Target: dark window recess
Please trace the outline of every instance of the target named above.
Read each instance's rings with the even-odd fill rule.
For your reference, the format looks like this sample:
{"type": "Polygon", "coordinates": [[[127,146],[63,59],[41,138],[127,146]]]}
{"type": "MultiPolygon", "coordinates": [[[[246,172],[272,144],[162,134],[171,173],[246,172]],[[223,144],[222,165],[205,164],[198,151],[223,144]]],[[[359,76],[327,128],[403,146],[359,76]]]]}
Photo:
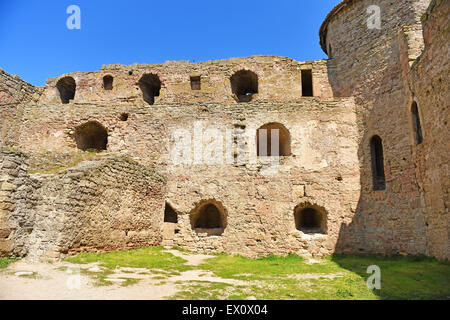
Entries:
{"type": "Polygon", "coordinates": [[[313,96],[312,74],[312,70],[303,70],[301,71],[302,85],[302,96],[313,96]]]}
{"type": "Polygon", "coordinates": [[[62,104],[66,104],[70,102],[69,101],[74,99],[76,88],[76,84],[74,78],[70,77],[63,77],[65,78],[61,78],[57,83],[56,86],[59,92],[62,104]]]}
{"type": "Polygon", "coordinates": [[[306,233],[325,233],[325,228],[326,222],[324,221],[326,216],[320,212],[313,208],[305,208],[301,210],[296,210],[295,215],[295,222],[297,230],[302,231],[306,233]]]}
{"type": "Polygon", "coordinates": [[[195,223],[194,228],[223,228],[222,222],[221,215],[218,209],[214,204],[210,203],[210,204],[205,205],[200,211],[199,215],[195,223]]]}
{"type": "Polygon", "coordinates": [[[251,102],[253,94],[258,93],[258,76],[254,72],[247,70],[241,70],[237,72],[230,78],[232,93],[235,94],[239,102],[251,102]]]}
{"type": "Polygon", "coordinates": [[[113,77],[108,75],[103,77],[103,86],[105,90],[112,90],[113,88],[113,77]]]}
{"type": "Polygon", "coordinates": [[[164,222],[175,223],[179,222],[178,221],[177,214],[175,210],[167,203],[165,205],[164,218],[164,222]]]}
{"type": "Polygon", "coordinates": [[[143,95],[143,100],[147,102],[148,104],[153,105],[154,103],[154,98],[155,96],[159,96],[161,87],[161,82],[158,76],[154,74],[144,74],[139,81],[139,86],[142,91],[143,95]]]}
{"type": "Polygon", "coordinates": [[[122,113],[119,117],[120,121],[127,121],[129,116],[129,114],[127,113],[122,113]]]}
{"type": "Polygon", "coordinates": [[[201,90],[201,77],[199,76],[191,76],[190,78],[191,90],[201,90]]]}
{"type": "Polygon", "coordinates": [[[382,141],[379,136],[376,135],[371,138],[370,142],[371,158],[371,162],[373,181],[373,190],[385,190],[385,182],[384,163],[383,150],[382,141]]]}
{"type": "Polygon", "coordinates": [[[83,150],[83,151],[91,149],[94,150],[106,150],[107,146],[108,134],[106,128],[96,121],[90,121],[79,126],[75,130],[75,139],[77,146],[77,148],[83,150]]]}
{"type": "Polygon", "coordinates": [[[422,131],[421,126],[420,118],[418,110],[417,102],[413,102],[411,109],[413,127],[415,144],[418,145],[422,143],[423,141],[422,131]]]}

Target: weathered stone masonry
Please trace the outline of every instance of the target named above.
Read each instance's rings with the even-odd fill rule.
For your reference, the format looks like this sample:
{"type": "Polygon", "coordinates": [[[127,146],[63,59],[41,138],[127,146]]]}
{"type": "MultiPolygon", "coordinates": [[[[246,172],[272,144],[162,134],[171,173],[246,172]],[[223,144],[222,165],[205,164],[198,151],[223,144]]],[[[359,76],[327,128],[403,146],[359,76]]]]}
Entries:
{"type": "Polygon", "coordinates": [[[261,56],[195,63],[179,61],[153,65],[108,65],[95,72],[66,74],[47,81],[45,88],[36,88],[2,72],[0,103],[1,107],[1,181],[0,250],[2,255],[57,257],[81,251],[120,249],[144,245],[173,244],[201,252],[215,251],[243,254],[247,256],[294,253],[317,256],[337,252],[395,254],[425,254],[444,259],[449,258],[448,168],[448,47],[448,1],[433,1],[420,21],[429,1],[349,1],[345,0],[329,14],[320,30],[321,44],[331,59],[305,62],[274,56],[261,56]],[[262,128],[279,128],[282,156],[275,174],[265,174],[270,157],[258,157],[257,132],[262,128]],[[173,154],[178,142],[174,134],[181,129],[192,144],[184,164],[173,163],[173,154]],[[382,30],[367,30],[364,18],[366,7],[375,3],[382,7],[382,30]],[[212,164],[211,146],[231,146],[231,151],[217,151],[229,162],[212,164]],[[223,139],[214,142],[208,134],[212,130],[219,131],[223,139]],[[423,139],[417,144],[417,121],[420,121],[423,139]],[[417,117],[412,118],[412,101],[417,103],[417,117]]]}

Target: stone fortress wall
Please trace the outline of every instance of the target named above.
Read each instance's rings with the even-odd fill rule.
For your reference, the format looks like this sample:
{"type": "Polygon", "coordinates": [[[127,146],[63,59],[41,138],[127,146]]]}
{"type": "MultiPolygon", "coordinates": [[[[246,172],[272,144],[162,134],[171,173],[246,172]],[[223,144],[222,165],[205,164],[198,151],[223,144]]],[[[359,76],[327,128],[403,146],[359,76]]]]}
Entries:
{"type": "Polygon", "coordinates": [[[427,9],[427,1],[342,1],[327,17],[320,31],[322,46],[331,59],[303,62],[276,56],[260,56],[194,63],[182,61],[150,65],[106,65],[98,72],[72,73],[49,79],[42,89],[23,84],[23,94],[2,79],[2,86],[15,94],[0,95],[2,108],[1,136],[2,156],[1,178],[0,252],[4,255],[56,256],[82,251],[121,249],[143,245],[172,244],[200,252],[229,252],[250,256],[294,253],[317,256],[333,253],[425,254],[448,260],[449,244],[447,127],[448,111],[448,48],[442,44],[448,41],[448,3],[433,0],[421,24],[420,18],[427,9]],[[279,129],[281,156],[275,173],[267,173],[272,157],[258,157],[257,129],[279,129]],[[374,190],[372,138],[375,134],[381,138],[385,183],[374,190]],[[365,29],[364,12],[374,2],[382,8],[382,30],[365,29]],[[416,146],[411,110],[412,100],[418,104],[424,140],[416,146]],[[191,144],[180,165],[173,160],[180,140],[191,144]],[[106,150],[95,154],[90,148],[106,150]],[[214,161],[218,155],[226,161],[214,161]]]}

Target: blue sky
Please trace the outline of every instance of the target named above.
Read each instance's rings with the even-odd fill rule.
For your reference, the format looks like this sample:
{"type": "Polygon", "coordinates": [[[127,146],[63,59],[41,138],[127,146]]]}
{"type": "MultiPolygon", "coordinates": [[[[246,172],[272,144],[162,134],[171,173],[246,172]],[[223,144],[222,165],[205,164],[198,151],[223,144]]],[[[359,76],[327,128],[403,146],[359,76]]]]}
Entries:
{"type": "Polygon", "coordinates": [[[157,63],[172,60],[202,61],[260,54],[285,56],[299,60],[312,60],[326,58],[319,45],[318,29],[327,14],[340,0],[307,1],[303,0],[226,0],[192,1],[184,0],[148,1],[128,0],[121,1],[87,0],[72,1],[60,0],[50,1],[0,0],[0,67],[9,73],[17,74],[23,79],[35,85],[44,85],[47,78],[55,77],[67,72],[99,70],[103,64],[157,63]],[[66,21],[69,16],[66,12],[67,7],[74,4],[81,8],[81,30],[69,30],[66,26],[66,21]]]}

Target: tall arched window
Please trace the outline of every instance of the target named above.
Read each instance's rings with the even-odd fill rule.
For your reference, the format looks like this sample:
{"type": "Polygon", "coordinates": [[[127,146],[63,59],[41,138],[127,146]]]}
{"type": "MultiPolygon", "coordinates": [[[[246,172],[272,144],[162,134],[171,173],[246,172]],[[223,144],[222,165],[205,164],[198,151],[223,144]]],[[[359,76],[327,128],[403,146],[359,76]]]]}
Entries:
{"type": "Polygon", "coordinates": [[[257,156],[289,156],[291,153],[290,144],[291,140],[289,131],[280,123],[269,123],[260,127],[257,131],[257,156]],[[278,143],[278,149],[276,144],[278,143]]]}
{"type": "Polygon", "coordinates": [[[99,122],[95,121],[89,121],[75,128],[75,140],[78,148],[84,151],[89,149],[100,150],[106,150],[107,146],[108,134],[106,128],[102,126],[99,122]]]}
{"type": "Polygon", "coordinates": [[[113,77],[109,75],[107,75],[103,77],[103,86],[105,90],[112,90],[113,88],[113,77]]]}
{"type": "Polygon", "coordinates": [[[74,99],[76,88],[76,83],[73,77],[68,76],[63,78],[62,78],[57,82],[56,86],[59,92],[62,104],[66,104],[70,102],[69,101],[74,99]]]}
{"type": "Polygon", "coordinates": [[[412,121],[414,137],[415,144],[418,145],[422,143],[423,141],[422,131],[421,126],[420,118],[418,110],[417,102],[413,102],[411,109],[412,121]]]}
{"type": "Polygon", "coordinates": [[[230,79],[232,93],[236,95],[239,102],[251,102],[253,94],[258,93],[258,78],[257,74],[251,71],[247,70],[240,70],[233,75],[230,79]]]}
{"type": "Polygon", "coordinates": [[[383,152],[382,139],[376,135],[371,138],[370,142],[371,158],[371,162],[373,181],[373,190],[385,190],[385,182],[384,163],[383,152]]]}
{"type": "Polygon", "coordinates": [[[144,74],[139,81],[139,86],[142,91],[143,95],[143,100],[147,102],[148,104],[153,105],[154,103],[154,97],[159,96],[161,87],[161,82],[159,78],[156,74],[144,74]]]}

